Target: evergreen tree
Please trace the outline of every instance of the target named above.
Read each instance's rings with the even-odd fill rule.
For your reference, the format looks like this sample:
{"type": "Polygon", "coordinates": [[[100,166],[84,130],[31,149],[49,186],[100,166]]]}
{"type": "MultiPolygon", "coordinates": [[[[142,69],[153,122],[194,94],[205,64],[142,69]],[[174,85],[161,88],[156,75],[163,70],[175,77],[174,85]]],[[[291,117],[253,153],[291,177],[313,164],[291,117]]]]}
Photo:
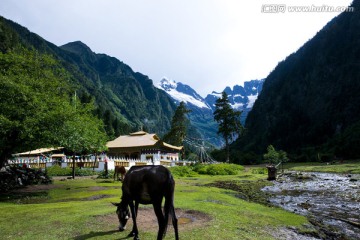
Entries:
{"type": "Polygon", "coordinates": [[[180,146],[183,144],[183,140],[185,139],[187,127],[189,125],[189,121],[186,115],[186,114],[190,112],[186,107],[184,102],[181,102],[179,106],[177,108],[172,119],[170,131],[163,137],[164,141],[176,146],[180,146]]]}
{"type": "Polygon", "coordinates": [[[229,101],[228,96],[224,91],[222,97],[216,100],[215,106],[214,117],[215,121],[219,123],[218,134],[222,136],[225,140],[226,156],[226,162],[229,162],[229,146],[232,141],[236,139],[233,139],[238,136],[241,132],[243,128],[241,124],[240,119],[241,112],[234,110],[231,106],[229,101]]]}

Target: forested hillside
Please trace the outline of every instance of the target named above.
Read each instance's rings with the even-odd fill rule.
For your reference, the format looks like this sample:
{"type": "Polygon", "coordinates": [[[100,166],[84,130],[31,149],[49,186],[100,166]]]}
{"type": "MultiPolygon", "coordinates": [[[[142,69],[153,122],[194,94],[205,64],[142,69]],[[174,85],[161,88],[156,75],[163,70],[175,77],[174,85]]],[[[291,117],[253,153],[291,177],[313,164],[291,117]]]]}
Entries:
{"type": "Polygon", "coordinates": [[[94,98],[97,105],[97,115],[104,120],[107,132],[110,138],[130,131],[137,130],[142,127],[147,130],[162,135],[169,129],[170,125],[171,117],[175,109],[175,106],[166,94],[154,87],[151,80],[143,74],[134,72],[130,67],[115,58],[102,54],[95,54],[84,43],[78,42],[69,43],[61,47],[58,47],[12,21],[1,18],[1,23],[3,31],[1,33],[1,46],[2,50],[8,49],[19,44],[37,51],[41,54],[46,53],[52,55],[70,73],[72,85],[80,98],[84,101],[89,101],[90,98],[94,98]]]}
{"type": "Polygon", "coordinates": [[[95,54],[84,44],[80,42],[74,42],[58,47],[10,20],[0,17],[0,77],[1,83],[0,136],[1,148],[0,154],[3,160],[5,155],[19,151],[29,150],[48,145],[60,144],[59,139],[54,139],[58,128],[71,118],[72,113],[74,118],[82,119],[84,126],[92,122],[89,118],[102,120],[103,124],[93,122],[96,127],[104,129],[108,139],[112,139],[116,136],[141,129],[151,132],[155,132],[161,136],[169,130],[172,116],[176,107],[166,93],[154,87],[151,80],[146,76],[140,73],[133,72],[131,68],[115,58],[102,54],[95,54]],[[76,115],[72,109],[78,109],[76,115]],[[50,136],[44,138],[46,134],[50,136]]]}
{"type": "Polygon", "coordinates": [[[309,159],[320,159],[324,156],[348,158],[360,158],[360,61],[360,10],[359,1],[354,1],[355,12],[344,12],[330,22],[310,40],[296,52],[290,55],[273,70],[266,79],[261,93],[252,110],[249,114],[245,125],[247,134],[233,146],[233,151],[264,153],[267,146],[272,144],[278,149],[282,149],[291,153],[304,160],[309,159]]]}

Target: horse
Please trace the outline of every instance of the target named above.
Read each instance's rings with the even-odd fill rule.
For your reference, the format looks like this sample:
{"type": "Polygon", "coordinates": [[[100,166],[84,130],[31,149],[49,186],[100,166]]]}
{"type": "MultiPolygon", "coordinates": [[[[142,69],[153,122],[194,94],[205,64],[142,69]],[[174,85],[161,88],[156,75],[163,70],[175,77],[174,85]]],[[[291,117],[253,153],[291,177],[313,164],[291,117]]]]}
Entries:
{"type": "Polygon", "coordinates": [[[120,223],[119,231],[124,231],[127,222],[130,217],[130,210],[133,223],[133,228],[128,237],[134,236],[134,240],[139,240],[136,220],[139,204],[152,204],[158,221],[159,230],[158,231],[157,240],[162,240],[166,233],[170,214],[172,218],[172,222],[175,232],[175,239],[179,240],[177,218],[175,214],[174,201],[174,196],[175,182],[169,170],[165,167],[161,165],[149,165],[147,166],[134,166],[127,172],[122,185],[122,195],[120,203],[113,203],[117,208],[116,212],[120,223]],[[163,198],[165,198],[164,211],[164,215],[161,206],[163,198]]]}
{"type": "Polygon", "coordinates": [[[121,181],[123,181],[126,173],[126,170],[124,166],[115,166],[114,173],[114,182],[117,179],[121,181]],[[120,177],[119,179],[119,175],[120,173],[120,177]]]}

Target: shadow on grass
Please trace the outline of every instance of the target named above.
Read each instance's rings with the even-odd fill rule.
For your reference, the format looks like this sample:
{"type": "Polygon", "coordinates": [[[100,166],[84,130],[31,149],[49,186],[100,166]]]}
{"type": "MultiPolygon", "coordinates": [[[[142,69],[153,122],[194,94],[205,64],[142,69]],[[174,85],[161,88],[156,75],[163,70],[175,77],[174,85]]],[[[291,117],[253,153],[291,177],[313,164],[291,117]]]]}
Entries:
{"type": "MultiPolygon", "coordinates": [[[[117,230],[110,230],[112,231],[95,232],[91,232],[87,234],[81,235],[74,238],[72,239],[77,240],[84,240],[93,238],[103,236],[110,235],[120,232],[117,230]]],[[[121,240],[122,240],[130,238],[132,236],[128,236],[124,237],[118,239],[121,240]]]]}
{"type": "Polygon", "coordinates": [[[49,198],[47,192],[42,191],[40,192],[20,192],[0,193],[0,202],[10,202],[20,204],[37,204],[46,202],[49,198]]]}

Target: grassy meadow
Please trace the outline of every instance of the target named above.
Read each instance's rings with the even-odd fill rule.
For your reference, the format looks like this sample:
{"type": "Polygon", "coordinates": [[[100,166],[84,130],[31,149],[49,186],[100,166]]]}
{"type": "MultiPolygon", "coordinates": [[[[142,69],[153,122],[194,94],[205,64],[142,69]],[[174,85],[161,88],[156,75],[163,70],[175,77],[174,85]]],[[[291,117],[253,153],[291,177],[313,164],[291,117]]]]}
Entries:
{"type": "MultiPolygon", "coordinates": [[[[117,232],[118,223],[115,214],[115,208],[110,202],[119,202],[121,195],[121,183],[110,180],[85,177],[79,177],[74,180],[62,180],[58,178],[54,179],[53,185],[46,190],[17,194],[4,195],[0,197],[0,213],[1,239],[125,239],[131,229],[131,225],[123,232],[117,232]]],[[[266,182],[267,175],[260,171],[254,171],[250,169],[246,169],[235,175],[197,175],[190,177],[179,177],[175,175],[176,186],[175,199],[175,209],[201,211],[209,216],[209,220],[205,222],[200,222],[196,228],[180,228],[180,239],[268,239],[274,239],[271,233],[276,233],[279,229],[288,228],[296,228],[302,232],[313,231],[307,227],[307,218],[283,210],[279,208],[267,206],[241,199],[236,191],[213,187],[212,183],[222,181],[230,181],[239,184],[243,183],[254,184],[266,182]]],[[[139,224],[140,239],[156,239],[157,225],[152,228],[145,228],[139,224]]],[[[170,225],[165,239],[174,239],[173,229],[170,225]]],[[[141,205],[141,208],[151,208],[151,206],[141,205]]]]}
{"type": "Polygon", "coordinates": [[[296,171],[317,172],[342,173],[340,174],[360,174],[360,160],[356,161],[345,161],[342,163],[319,163],[315,162],[311,163],[300,163],[296,164],[292,163],[286,163],[284,166],[286,169],[296,171]]]}

